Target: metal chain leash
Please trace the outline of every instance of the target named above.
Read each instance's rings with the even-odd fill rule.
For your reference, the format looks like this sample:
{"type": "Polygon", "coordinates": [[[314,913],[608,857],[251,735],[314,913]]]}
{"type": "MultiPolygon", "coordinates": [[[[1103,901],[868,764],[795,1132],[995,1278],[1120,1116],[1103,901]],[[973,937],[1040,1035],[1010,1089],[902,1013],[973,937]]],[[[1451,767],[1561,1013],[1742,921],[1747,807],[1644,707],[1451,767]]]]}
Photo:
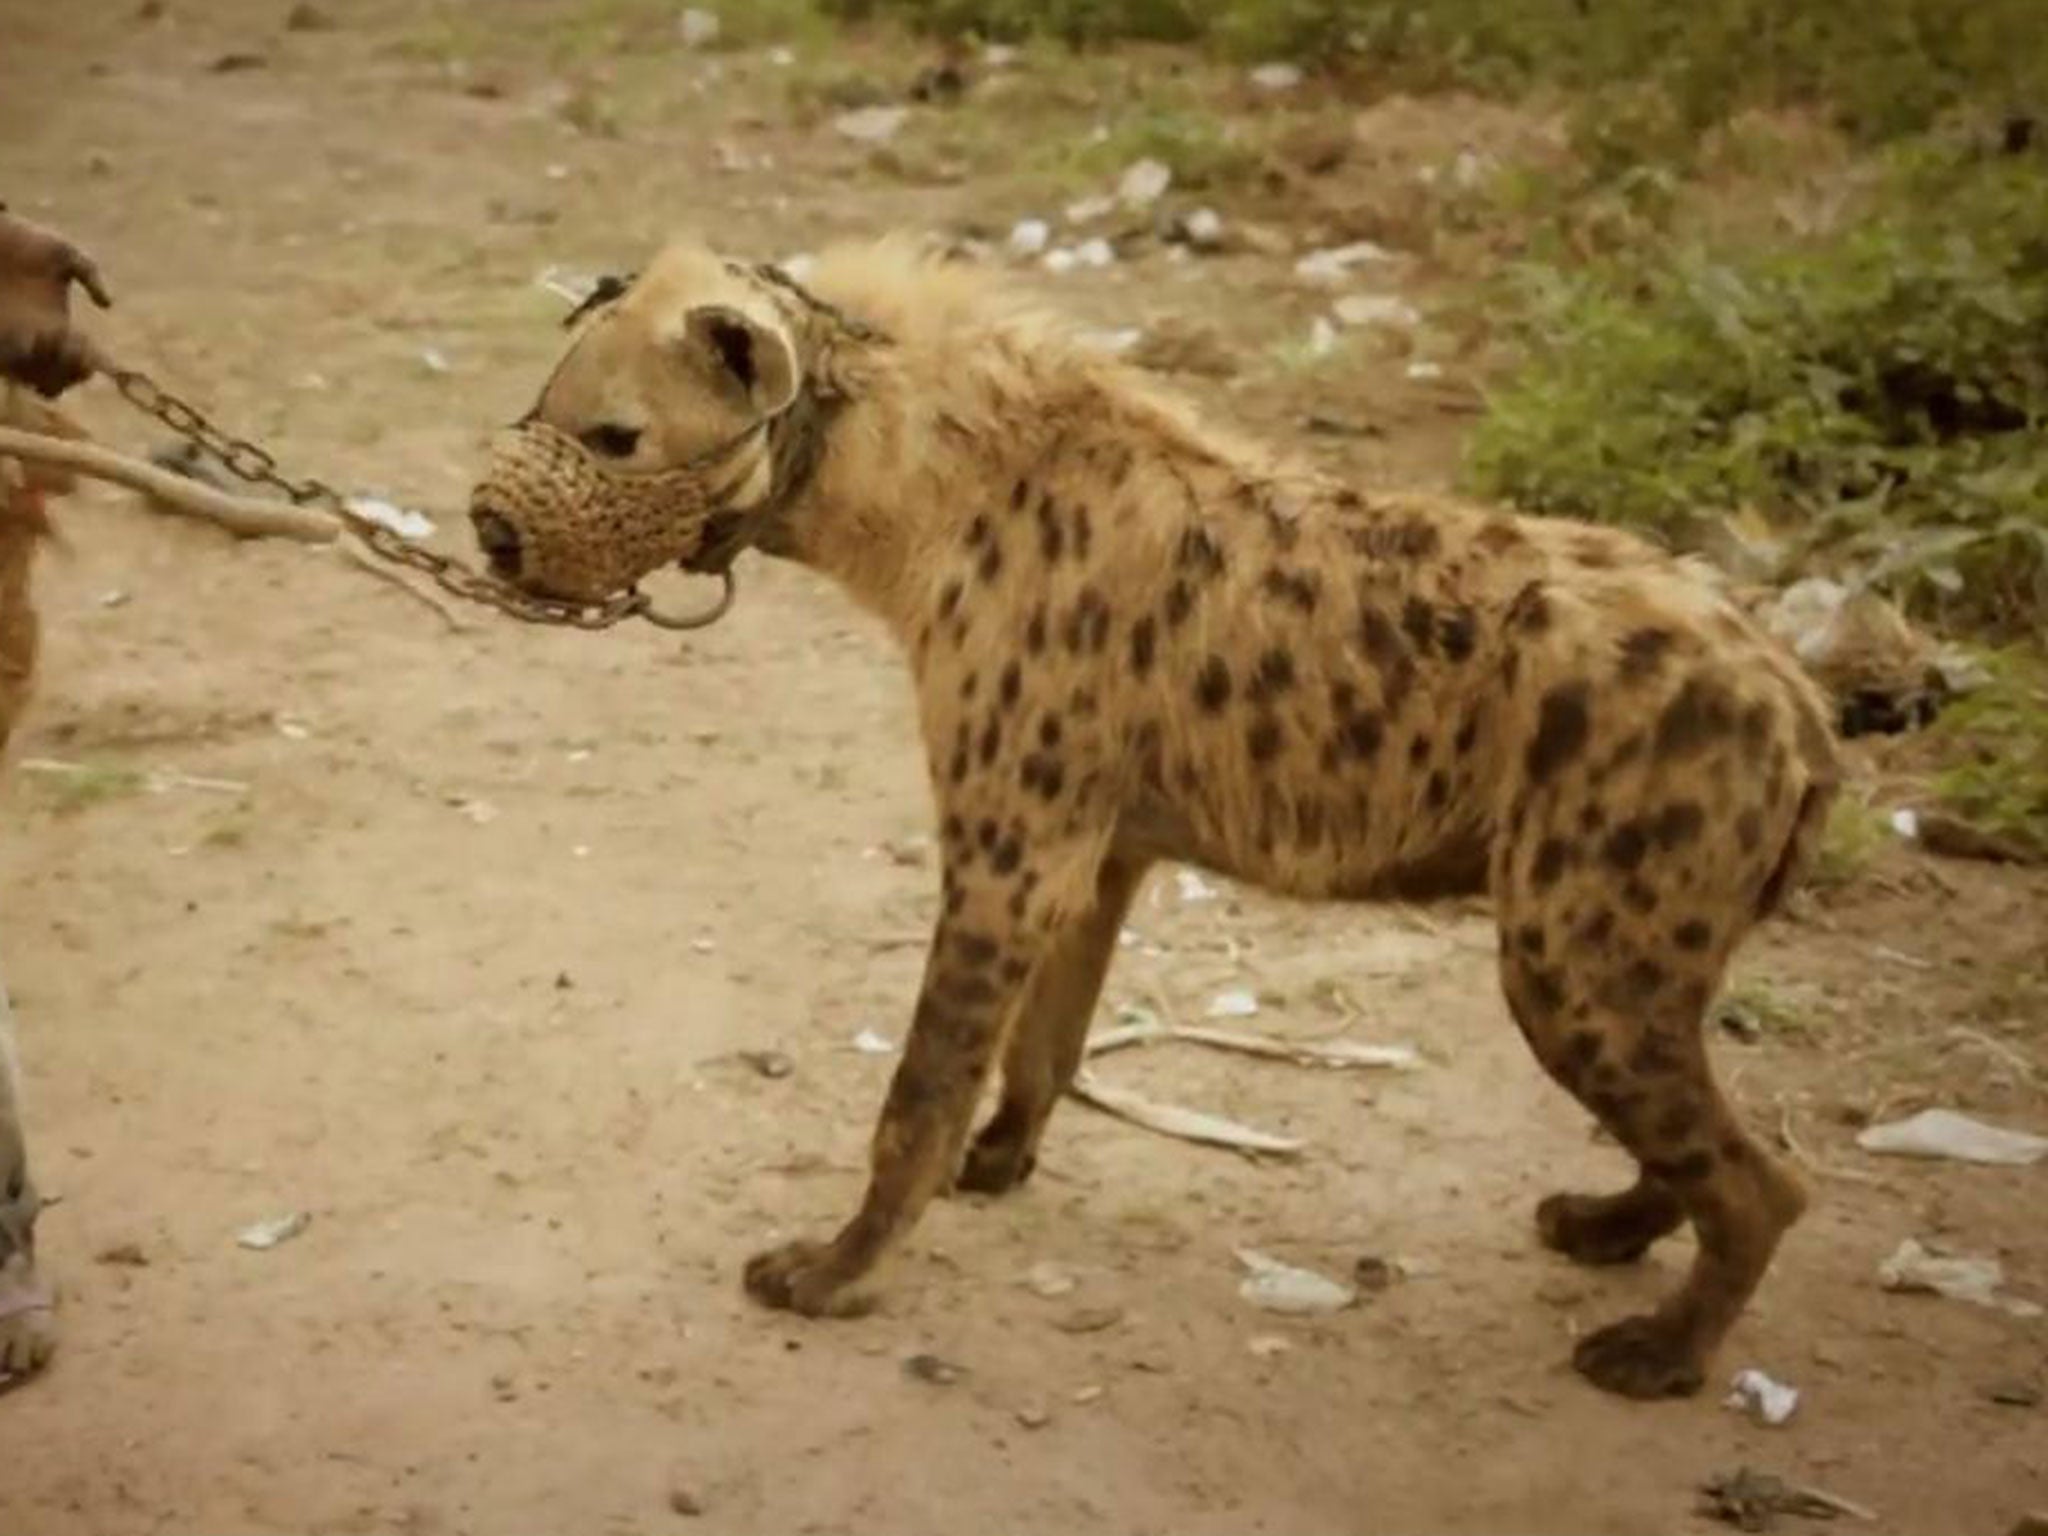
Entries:
{"type": "Polygon", "coordinates": [[[195,408],[137,370],[112,369],[107,374],[125,400],[190,443],[204,449],[241,481],[278,490],[298,506],[313,506],[335,517],[373,553],[386,562],[424,574],[446,593],[528,623],[597,631],[637,618],[670,630],[704,628],[724,615],[734,598],[734,580],[729,570],[720,573],[724,584],[720,600],[705,613],[678,618],[659,612],[646,595],[633,590],[597,603],[567,602],[528,594],[402,537],[398,532],[355,510],[341,493],[316,477],[292,478],[282,473],[273,455],[257,444],[225,432],[195,408]]]}

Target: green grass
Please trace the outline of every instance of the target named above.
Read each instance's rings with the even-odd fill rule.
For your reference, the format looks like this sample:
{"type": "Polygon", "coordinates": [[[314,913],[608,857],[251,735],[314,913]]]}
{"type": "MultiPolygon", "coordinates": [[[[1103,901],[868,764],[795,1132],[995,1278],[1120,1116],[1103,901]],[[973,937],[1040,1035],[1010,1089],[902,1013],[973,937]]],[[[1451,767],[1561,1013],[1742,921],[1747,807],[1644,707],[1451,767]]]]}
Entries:
{"type": "Polygon", "coordinates": [[[1973,824],[2043,858],[2048,858],[2048,666],[2036,649],[2016,648],[1988,658],[1992,681],[1946,710],[1935,730],[1950,764],[1936,779],[1935,793],[1942,806],[1973,824]]]}

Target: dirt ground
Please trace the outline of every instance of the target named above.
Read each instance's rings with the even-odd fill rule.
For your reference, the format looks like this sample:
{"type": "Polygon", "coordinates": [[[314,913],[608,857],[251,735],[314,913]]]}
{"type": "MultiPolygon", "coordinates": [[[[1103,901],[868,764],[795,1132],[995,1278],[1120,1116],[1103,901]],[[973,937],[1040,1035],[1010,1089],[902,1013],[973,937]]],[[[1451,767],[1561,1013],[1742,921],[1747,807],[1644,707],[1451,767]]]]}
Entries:
{"type": "MultiPolygon", "coordinates": [[[[1105,1059],[1104,1076],[1309,1141],[1296,1163],[1252,1162],[1065,1106],[1033,1186],[1003,1203],[950,1201],[924,1221],[866,1321],[814,1324],[753,1309],[737,1284],[748,1252],[849,1212],[890,1058],[853,1047],[863,1030],[901,1039],[936,887],[906,681],[878,632],[818,580],[753,560],[731,618],[702,636],[545,634],[464,612],[460,631],[326,551],[233,542],[98,490],[62,509],[70,549],[44,567],[49,665],[0,799],[0,932],[19,1011],[65,1344],[48,1378],[0,1398],[0,1533],[1069,1532],[1663,1531],[1697,1528],[1695,1486],[1745,1464],[1820,1486],[1877,1512],[1876,1531],[1997,1533],[2048,1498],[2048,1409],[1994,1401],[2048,1378],[2048,1323],[1876,1286],[1878,1262],[1908,1235],[2002,1258],[2015,1294],[2048,1302],[2048,1171],[1873,1160],[1853,1146],[1855,1124],[1938,1101],[2031,1130],[2048,1126],[2048,880],[1897,851],[1757,939],[1737,984],[1768,1003],[1761,1041],[1718,1040],[1720,1067],[1753,1122],[1797,1143],[1817,1197],[1719,1364],[1761,1367],[1804,1391],[1797,1417],[1773,1430],[1701,1397],[1652,1407],[1601,1397],[1566,1368],[1573,1334],[1642,1305],[1688,1261],[1686,1240],[1623,1272],[1582,1273],[1536,1247],[1530,1209],[1550,1189],[1615,1185],[1623,1162],[1529,1060],[1497,997],[1484,914],[1315,911],[1161,878],[1141,901],[1107,1000],[1199,1016],[1219,990],[1254,988],[1263,1029],[1417,1045],[1419,1071],[1333,1074],[1167,1046],[1105,1059]],[[1404,1260],[1405,1277],[1334,1317],[1281,1319],[1240,1299],[1236,1247],[1343,1274],[1362,1256],[1404,1260]],[[245,1225],[302,1208],[310,1228],[267,1253],[236,1245],[245,1225]],[[905,1371],[923,1353],[962,1368],[944,1385],[905,1371]],[[1024,1282],[1047,1264],[1075,1281],[1053,1298],[1024,1282]],[[764,1077],[740,1051],[785,1052],[790,1074],[764,1077]]],[[[520,42],[575,7],[494,5],[475,60],[419,6],[335,4],[332,30],[284,31],[282,3],[5,5],[0,39],[0,195],[89,245],[118,291],[107,342],[307,469],[441,511],[440,545],[467,550],[459,509],[486,431],[521,410],[560,340],[542,268],[617,269],[685,223],[755,255],[786,256],[835,233],[1019,217],[1016,182],[882,174],[827,126],[806,126],[769,57],[642,48],[561,70],[520,42]],[[577,130],[562,81],[622,102],[617,137],[577,130]]],[[[1272,366],[1202,390],[1233,416],[1293,436],[1310,405],[1366,422],[1375,436],[1313,440],[1365,477],[1447,475],[1464,407],[1393,366],[1329,401],[1312,375],[1272,366]]],[[[1092,322],[1206,315],[1248,346],[1305,331],[1316,302],[1268,255],[1174,265],[1156,251],[1045,285],[1092,322]]],[[[162,441],[101,389],[77,408],[111,442],[162,441]]],[[[867,60],[894,83],[916,62],[897,50],[867,60]]]]}

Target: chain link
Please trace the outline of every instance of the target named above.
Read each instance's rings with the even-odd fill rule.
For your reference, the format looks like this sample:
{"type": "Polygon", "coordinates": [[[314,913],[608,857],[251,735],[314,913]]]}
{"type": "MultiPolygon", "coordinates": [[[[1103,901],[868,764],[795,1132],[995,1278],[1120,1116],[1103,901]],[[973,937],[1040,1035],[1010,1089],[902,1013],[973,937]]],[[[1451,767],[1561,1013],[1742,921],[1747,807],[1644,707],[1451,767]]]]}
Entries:
{"type": "Polygon", "coordinates": [[[283,474],[272,454],[252,441],[226,433],[188,403],[171,394],[142,372],[117,368],[108,375],[124,399],[189,442],[205,450],[241,481],[280,491],[296,505],[314,507],[335,517],[381,560],[425,575],[446,593],[525,622],[596,631],[637,617],[664,629],[687,630],[705,627],[723,616],[732,604],[735,583],[729,570],[720,573],[724,584],[720,600],[705,613],[678,618],[659,612],[642,592],[630,591],[597,603],[574,603],[531,595],[417,544],[354,509],[340,492],[316,477],[293,478],[283,474]]]}

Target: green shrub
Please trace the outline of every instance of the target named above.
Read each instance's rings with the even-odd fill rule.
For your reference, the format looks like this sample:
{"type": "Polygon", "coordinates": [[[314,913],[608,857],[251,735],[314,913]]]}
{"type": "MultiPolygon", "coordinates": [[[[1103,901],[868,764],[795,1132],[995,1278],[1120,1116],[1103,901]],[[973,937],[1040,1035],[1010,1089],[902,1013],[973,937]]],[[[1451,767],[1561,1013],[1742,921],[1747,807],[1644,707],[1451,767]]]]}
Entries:
{"type": "Polygon", "coordinates": [[[1950,764],[1935,781],[1936,798],[1969,822],[2048,858],[2048,673],[2038,655],[2016,649],[1990,658],[1992,681],[1945,710],[1935,730],[1950,764]]]}
{"type": "Polygon", "coordinates": [[[1466,468],[1475,488],[1537,510],[1642,526],[1684,547],[1716,517],[1738,506],[1762,511],[1801,548],[1871,578],[1918,609],[1995,631],[2037,630],[2048,614],[2048,167],[2038,157],[1967,161],[1954,155],[1909,166],[1879,212],[1828,238],[1772,249],[1608,259],[1573,273],[1538,265],[1519,275],[1524,364],[1475,433],[1466,468]]]}

